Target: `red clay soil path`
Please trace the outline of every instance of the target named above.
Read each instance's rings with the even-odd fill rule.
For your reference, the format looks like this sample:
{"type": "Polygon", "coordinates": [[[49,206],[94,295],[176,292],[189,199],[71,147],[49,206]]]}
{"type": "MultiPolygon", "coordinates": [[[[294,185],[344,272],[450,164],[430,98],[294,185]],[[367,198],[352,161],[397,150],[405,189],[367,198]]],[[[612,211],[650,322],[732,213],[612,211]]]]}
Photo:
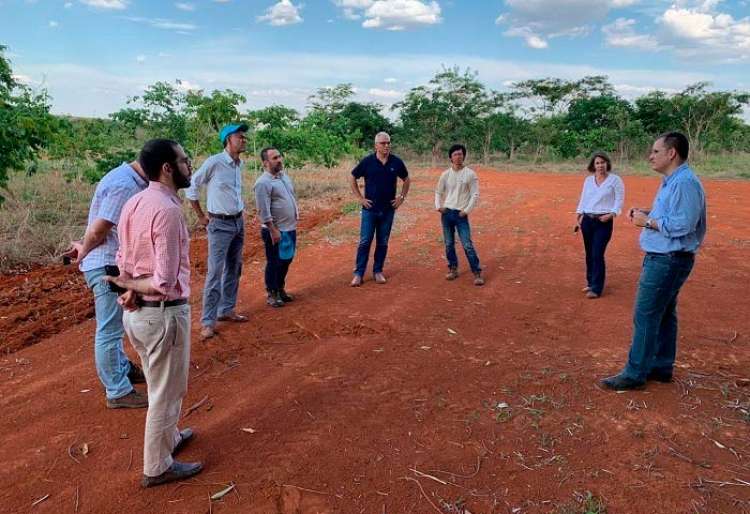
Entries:
{"type": "MultiPolygon", "coordinates": [[[[201,276],[194,277],[192,370],[183,412],[199,403],[180,424],[195,428],[197,435],[180,459],[205,461],[205,472],[187,483],[140,490],[144,411],[107,411],[93,367],[92,320],[0,358],[0,512],[183,513],[511,513],[564,512],[589,492],[602,499],[609,513],[750,512],[750,321],[747,296],[750,279],[750,182],[705,181],[709,202],[709,236],[681,297],[678,367],[674,384],[650,384],[646,391],[617,394],[599,389],[595,380],[620,368],[628,351],[633,300],[641,260],[636,231],[619,218],[609,251],[606,295],[595,301],[584,299],[582,243],[570,230],[583,176],[510,174],[481,170],[482,201],[472,220],[475,243],[487,275],[484,288],[473,287],[462,256],[462,277],[447,283],[438,217],[432,208],[432,190],[438,171],[416,173],[414,192],[398,214],[386,269],[389,284],[381,286],[369,280],[359,289],[349,288],[359,217],[351,214],[300,232],[301,247],[289,276],[289,289],[299,296],[296,302],[276,311],[264,305],[261,254],[249,255],[239,300],[253,321],[246,325],[220,325],[220,336],[206,344],[198,340],[201,276]],[[232,482],[236,489],[211,505],[208,498],[232,482]]],[[[659,181],[655,178],[625,177],[628,205],[649,205],[659,181]]],[[[259,249],[254,228],[247,237],[259,249]]]]}

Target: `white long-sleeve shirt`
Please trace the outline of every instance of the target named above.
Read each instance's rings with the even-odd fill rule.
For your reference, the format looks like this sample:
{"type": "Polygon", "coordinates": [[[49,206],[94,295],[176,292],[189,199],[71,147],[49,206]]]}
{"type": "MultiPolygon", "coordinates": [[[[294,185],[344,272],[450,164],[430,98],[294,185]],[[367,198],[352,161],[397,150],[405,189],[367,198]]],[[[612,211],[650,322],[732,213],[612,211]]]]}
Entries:
{"type": "Polygon", "coordinates": [[[443,172],[438,182],[435,192],[435,205],[436,209],[445,208],[462,211],[468,214],[475,206],[479,196],[479,192],[478,179],[476,173],[467,167],[457,171],[449,168],[443,172]]]}
{"type": "Polygon", "coordinates": [[[580,214],[586,213],[597,214],[607,214],[611,213],[617,215],[621,214],[625,193],[624,184],[621,178],[613,173],[609,173],[605,180],[597,186],[594,173],[587,177],[584,182],[583,188],[576,212],[580,214]]]}

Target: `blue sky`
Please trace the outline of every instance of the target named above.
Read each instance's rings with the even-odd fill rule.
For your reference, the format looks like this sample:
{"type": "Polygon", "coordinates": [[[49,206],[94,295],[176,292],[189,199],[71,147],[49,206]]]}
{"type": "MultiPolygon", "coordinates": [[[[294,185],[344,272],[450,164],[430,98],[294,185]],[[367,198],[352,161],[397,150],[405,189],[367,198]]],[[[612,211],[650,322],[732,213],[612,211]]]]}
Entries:
{"type": "Polygon", "coordinates": [[[619,93],[629,99],[657,88],[675,92],[696,81],[711,81],[717,89],[750,89],[750,0],[307,0],[185,0],[180,2],[149,0],[0,0],[0,38],[19,81],[50,91],[55,113],[104,116],[122,107],[128,97],[139,94],[145,86],[159,80],[180,81],[180,87],[210,90],[230,88],[247,95],[249,109],[277,103],[303,110],[308,96],[317,88],[350,81],[355,86],[359,100],[391,105],[411,88],[427,82],[442,66],[470,67],[489,88],[503,90],[513,81],[552,76],[571,79],[593,74],[607,74],[619,93]]]}

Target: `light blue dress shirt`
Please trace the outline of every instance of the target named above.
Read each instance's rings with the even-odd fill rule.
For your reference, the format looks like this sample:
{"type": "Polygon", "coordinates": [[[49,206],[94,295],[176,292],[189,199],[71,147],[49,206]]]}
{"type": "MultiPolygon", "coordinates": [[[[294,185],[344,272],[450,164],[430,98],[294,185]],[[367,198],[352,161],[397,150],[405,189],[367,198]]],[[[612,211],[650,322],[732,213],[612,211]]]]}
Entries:
{"type": "Polygon", "coordinates": [[[677,251],[696,252],[702,243],[706,234],[707,222],[705,194],[701,183],[686,162],[671,174],[663,179],[654,201],[649,215],[658,229],[643,229],[640,238],[641,247],[645,252],[666,253],[677,251]]]}
{"type": "Polygon", "coordinates": [[[241,175],[242,161],[235,162],[228,153],[225,151],[209,157],[191,177],[191,184],[185,195],[188,200],[199,200],[200,190],[203,186],[207,186],[207,211],[214,214],[229,215],[234,215],[244,210],[244,203],[242,197],[242,179],[241,175]]]}

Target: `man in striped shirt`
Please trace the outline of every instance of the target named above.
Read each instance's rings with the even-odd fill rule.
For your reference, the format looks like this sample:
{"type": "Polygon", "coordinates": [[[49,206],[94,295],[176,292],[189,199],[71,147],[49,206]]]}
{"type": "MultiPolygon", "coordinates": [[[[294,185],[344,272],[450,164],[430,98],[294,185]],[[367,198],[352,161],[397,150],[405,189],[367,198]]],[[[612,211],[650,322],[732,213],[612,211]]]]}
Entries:
{"type": "Polygon", "coordinates": [[[190,185],[191,164],[182,147],[172,140],[156,139],[145,143],[139,159],[150,181],[149,187],[129,200],[124,206],[118,228],[120,243],[117,259],[121,272],[120,277],[106,277],[110,281],[128,290],[119,298],[124,308],[123,323],[131,343],[139,355],[148,387],[149,405],[146,418],[144,444],[143,488],[191,477],[202,470],[202,462],[185,463],[174,460],[174,456],[194,434],[190,428],[179,431],[177,427],[182,401],[187,389],[190,354],[190,286],[189,235],[177,191],[190,185]]]}
{"type": "Polygon", "coordinates": [[[124,163],[107,173],[98,184],[90,206],[87,229],[82,240],[72,242],[70,250],[64,254],[76,262],[94,296],[96,324],[94,351],[97,374],[105,390],[107,408],[147,408],[147,396],[134,389],[133,383],[144,383],[143,374],[139,367],[129,360],[123,350],[123,338],[122,309],[117,301],[117,294],[109,289],[109,285],[102,280],[106,273],[107,267],[114,266],[119,245],[117,227],[123,205],[133,196],[147,187],[148,180],[139,162],[135,161],[130,163],[124,163]]]}

